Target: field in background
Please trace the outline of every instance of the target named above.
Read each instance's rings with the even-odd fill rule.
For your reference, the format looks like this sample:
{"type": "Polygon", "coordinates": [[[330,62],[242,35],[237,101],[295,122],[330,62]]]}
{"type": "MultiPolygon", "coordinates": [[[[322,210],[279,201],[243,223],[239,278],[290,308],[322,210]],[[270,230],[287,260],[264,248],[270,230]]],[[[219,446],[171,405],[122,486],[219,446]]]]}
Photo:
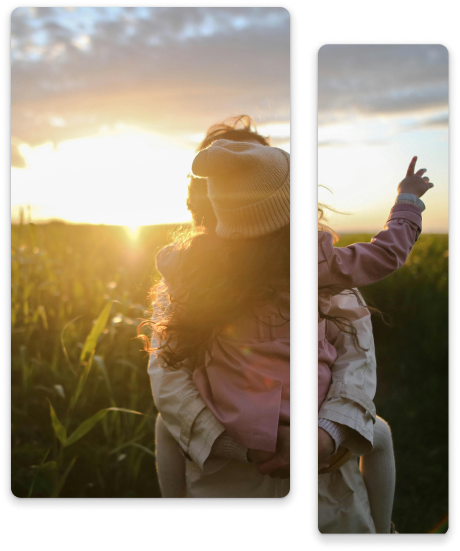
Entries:
{"type": "MultiPolygon", "coordinates": [[[[386,324],[377,316],[372,316],[376,348],[378,381],[375,401],[378,415],[386,419],[392,429],[396,460],[396,491],[393,517],[397,530],[402,533],[425,533],[435,529],[448,514],[448,235],[421,235],[404,267],[381,282],[361,289],[366,301],[381,310],[386,324]]],[[[372,236],[365,234],[342,235],[336,246],[344,246],[359,241],[369,241],[372,236]]]]}
{"type": "MultiPolygon", "coordinates": [[[[64,497],[159,497],[154,462],[154,429],[155,411],[146,370],[147,358],[134,338],[138,321],[145,311],[147,293],[156,274],[154,257],[157,250],[167,242],[171,227],[159,226],[142,227],[135,241],[124,228],[112,226],[77,226],[54,223],[45,225],[12,226],[12,491],[17,496],[46,497],[56,495],[64,497]]],[[[430,532],[447,515],[447,364],[448,311],[447,288],[448,242],[446,235],[422,235],[405,267],[382,282],[364,289],[366,299],[384,312],[388,326],[375,317],[374,324],[378,366],[377,412],[389,422],[393,430],[397,467],[397,485],[394,519],[399,532],[430,532]]],[[[342,246],[357,240],[368,240],[370,236],[344,235],[338,244],[342,246]]]]}
{"type": "Polygon", "coordinates": [[[135,339],[137,326],[146,309],[148,291],[155,275],[155,253],[167,240],[168,226],[142,227],[136,242],[123,227],[53,224],[12,226],[12,491],[17,496],[45,497],[55,495],[66,497],[159,497],[159,490],[155,471],[154,444],[154,423],[156,414],[150,390],[146,354],[140,351],[141,343],[135,339]],[[110,411],[76,442],[68,443],[75,430],[96,414],[110,407],[138,411],[146,416],[124,412],[110,411]],[[111,309],[98,340],[95,355],[90,344],[83,359],[82,352],[97,318],[110,302],[111,309]],[[54,430],[51,422],[50,402],[56,414],[54,430]]]}

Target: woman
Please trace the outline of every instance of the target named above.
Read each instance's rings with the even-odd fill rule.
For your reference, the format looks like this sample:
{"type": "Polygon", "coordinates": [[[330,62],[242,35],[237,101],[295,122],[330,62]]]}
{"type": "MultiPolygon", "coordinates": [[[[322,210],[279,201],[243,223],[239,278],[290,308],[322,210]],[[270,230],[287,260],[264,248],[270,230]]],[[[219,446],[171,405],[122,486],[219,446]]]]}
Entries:
{"type": "MultiPolygon", "coordinates": [[[[242,487],[243,494],[230,483],[227,489],[220,488],[218,492],[214,497],[259,497],[271,496],[282,497],[289,492],[289,483],[287,479],[289,464],[289,426],[283,426],[278,428],[278,439],[276,433],[276,424],[274,428],[273,450],[276,442],[283,443],[281,447],[281,458],[279,449],[276,450],[275,457],[271,463],[275,462],[275,473],[278,473],[281,478],[275,480],[262,475],[258,472],[255,463],[249,464],[249,462],[254,455],[255,450],[244,450],[244,454],[241,458],[241,449],[239,450],[227,435],[221,435],[224,427],[214,424],[219,429],[219,437],[213,447],[214,456],[219,452],[221,456],[227,457],[227,463],[229,458],[236,458],[244,460],[239,462],[248,464],[243,474],[241,463],[238,468],[238,473],[239,479],[247,475],[247,482],[242,487]],[[270,488],[268,495],[264,488],[267,484],[270,488]],[[273,495],[274,487],[278,487],[273,495]]],[[[241,117],[232,122],[232,125],[221,125],[211,129],[205,141],[200,148],[207,145],[218,138],[231,138],[231,141],[220,141],[221,144],[230,144],[224,146],[231,148],[230,143],[237,141],[246,142],[245,144],[240,144],[245,148],[244,159],[249,153],[248,147],[251,151],[251,154],[258,155],[263,154],[265,148],[260,145],[268,145],[268,141],[256,133],[251,130],[251,121],[246,117],[241,117]],[[256,142],[257,146],[252,148],[247,142],[256,142]],[[236,128],[238,123],[242,123],[244,128],[236,128]]],[[[176,391],[178,387],[177,377],[178,373],[173,373],[169,370],[163,372],[157,370],[158,362],[155,354],[153,354],[149,372],[155,374],[152,378],[152,386],[156,403],[159,410],[163,415],[166,425],[168,421],[168,412],[163,413],[165,409],[160,405],[166,401],[171,406],[170,398],[179,395],[176,391]],[[164,387],[158,384],[166,376],[171,375],[169,381],[172,391],[163,393],[164,387]]],[[[197,186],[204,183],[202,179],[193,179],[189,189],[189,199],[188,204],[192,212],[194,218],[195,224],[204,223],[207,231],[211,234],[215,231],[215,225],[216,219],[213,215],[212,208],[209,208],[209,200],[201,188],[201,193],[197,193],[197,186]]],[[[289,166],[286,162],[286,154],[281,155],[280,150],[275,150],[267,148],[267,154],[271,158],[278,151],[276,158],[280,157],[280,163],[283,164],[283,171],[289,166]],[[268,151],[273,151],[273,153],[268,153],[268,151]]],[[[282,234],[283,244],[285,233],[289,242],[289,216],[283,224],[288,224],[282,234]]],[[[181,425],[185,424],[183,420],[191,418],[189,412],[181,413],[179,409],[175,414],[183,417],[181,425]]],[[[191,473],[192,465],[187,464],[188,471],[187,478],[189,482],[193,476],[191,473]]],[[[287,254],[286,269],[287,275],[289,272],[289,257],[287,254]]],[[[161,472],[161,466],[162,462],[160,457],[158,463],[160,470],[160,479],[162,479],[161,472]]],[[[224,477],[231,479],[234,477],[227,471],[224,477]]],[[[168,427],[170,433],[174,435],[174,427],[168,427]]],[[[282,262],[284,262],[285,250],[283,246],[283,258],[282,262]]],[[[289,379],[289,362],[287,369],[287,376],[289,379]]],[[[226,469],[232,471],[232,465],[229,465],[226,469]]],[[[189,486],[187,495],[192,496],[189,486]]],[[[204,494],[201,493],[195,497],[204,497],[204,494]]],[[[182,405],[184,404],[182,395],[180,399],[182,405]]],[[[216,484],[210,483],[211,486],[217,488],[216,484]]],[[[182,441],[184,441],[184,434],[182,431],[182,441]]],[[[287,408],[289,404],[289,398],[287,398],[287,408]]],[[[286,326],[287,331],[289,334],[289,326],[286,326]]],[[[211,496],[208,489],[207,497],[211,496]]],[[[288,289],[289,284],[288,279],[286,287],[288,289]]],[[[162,430],[160,426],[156,425],[158,429],[162,430]]],[[[272,260],[270,265],[275,265],[272,260]]],[[[281,330],[278,326],[277,333],[281,330]]],[[[270,336],[273,337],[272,333],[270,330],[270,336]]],[[[164,266],[166,272],[167,265],[164,266]]],[[[276,317],[274,312],[272,317],[276,317]]],[[[286,325],[286,320],[282,320],[286,325]]],[[[187,334],[183,336],[187,339],[187,334]]],[[[161,454],[161,450],[156,451],[161,454]]],[[[235,153],[237,156],[241,153],[235,153]]],[[[166,256],[169,258],[169,252],[166,256]]],[[[164,265],[164,261],[160,264],[164,265]]],[[[199,465],[199,458],[197,462],[199,465]]]]}
{"type": "MultiPolygon", "coordinates": [[[[338,356],[332,367],[332,386],[318,414],[320,426],[326,426],[329,421],[346,428],[348,436],[340,445],[356,455],[362,455],[372,451],[375,416],[375,408],[372,401],[376,390],[376,364],[374,343],[370,313],[364,306],[360,306],[356,297],[351,294],[335,296],[332,302],[331,315],[342,316],[352,320],[363,348],[358,350],[354,346],[352,336],[340,330],[333,324],[328,325],[328,339],[336,347],[338,356]]],[[[318,476],[318,528],[321,533],[376,533],[366,487],[356,459],[351,458],[338,469],[318,476]]],[[[319,449],[324,440],[319,437],[319,449]]],[[[334,464],[333,458],[328,462],[334,464]]]]}
{"type": "MultiPolygon", "coordinates": [[[[149,366],[149,373],[156,405],[169,432],[178,443],[187,459],[187,496],[192,497],[279,497],[286,493],[288,485],[284,479],[262,476],[255,465],[233,458],[230,450],[228,457],[212,448],[220,448],[218,439],[225,435],[223,427],[206,406],[193,382],[192,373],[185,368],[176,371],[165,369],[157,364],[156,357],[152,355],[149,366]]],[[[335,313],[339,311],[351,317],[360,337],[369,350],[356,352],[349,336],[332,328],[329,337],[337,348],[338,358],[333,368],[333,392],[327,397],[319,414],[321,418],[348,426],[353,433],[345,444],[356,454],[367,453],[372,447],[373,422],[374,410],[372,402],[376,386],[376,367],[370,313],[358,304],[356,298],[351,295],[335,297],[333,303],[335,313]]],[[[319,476],[319,528],[321,532],[375,533],[366,490],[357,462],[352,459],[338,470],[319,476]]],[[[289,466],[289,456],[280,454],[278,469],[289,466]]]]}
{"type": "MultiPolygon", "coordinates": [[[[230,446],[227,458],[219,443],[223,438],[229,441],[223,427],[206,407],[192,381],[192,373],[185,368],[175,371],[164,369],[158,365],[156,357],[152,355],[149,368],[156,405],[169,432],[179,444],[185,456],[193,461],[187,461],[187,492],[189,496],[210,496],[273,497],[286,495],[289,483],[285,477],[289,471],[289,426],[279,436],[280,447],[273,461],[261,469],[272,476],[263,476],[255,464],[233,458],[230,446]]],[[[349,417],[342,412],[349,408],[356,408],[355,418],[362,421],[351,429],[357,433],[355,451],[371,446],[372,436],[372,418],[362,412],[361,406],[342,396],[342,403],[336,398],[327,399],[321,413],[322,419],[329,420],[331,427],[349,417]],[[357,429],[357,425],[364,427],[362,435],[357,429]]],[[[262,143],[264,139],[251,129],[251,121],[247,117],[238,119],[211,129],[202,147],[219,138],[232,139],[262,143]]],[[[191,179],[188,204],[196,225],[201,223],[212,229],[215,225],[215,219],[202,180],[191,179]]],[[[365,371],[375,375],[375,362],[370,352],[365,358],[355,354],[352,361],[348,361],[346,371],[351,373],[346,383],[351,386],[357,381],[357,386],[361,385],[360,372],[365,371]]],[[[372,339],[368,312],[357,304],[351,305],[352,297],[336,297],[337,307],[344,303],[349,310],[357,309],[356,321],[363,320],[360,336],[368,333],[368,339],[372,339]]],[[[345,340],[337,345],[340,355],[350,357],[351,344],[345,340]]],[[[349,484],[359,486],[360,472],[345,473],[349,484]]],[[[330,485],[326,485],[326,490],[320,490],[320,509],[325,509],[321,496],[326,494],[330,485]]],[[[368,514],[363,522],[372,532],[372,520],[368,514]]],[[[369,505],[363,496],[362,509],[369,513],[369,505]]],[[[372,398],[376,383],[373,388],[370,384],[368,398],[372,398]]],[[[356,511],[352,508],[350,515],[356,515],[356,511]]],[[[333,476],[323,475],[323,479],[333,476]]]]}

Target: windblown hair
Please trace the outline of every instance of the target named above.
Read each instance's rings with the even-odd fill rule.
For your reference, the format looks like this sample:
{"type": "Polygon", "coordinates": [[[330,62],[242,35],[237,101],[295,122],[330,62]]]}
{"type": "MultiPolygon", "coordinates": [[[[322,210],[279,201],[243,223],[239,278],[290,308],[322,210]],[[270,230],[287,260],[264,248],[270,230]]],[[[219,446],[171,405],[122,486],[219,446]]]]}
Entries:
{"type": "MultiPolygon", "coordinates": [[[[318,299],[318,310],[319,318],[332,322],[343,332],[349,335],[351,338],[356,350],[368,350],[360,346],[357,331],[352,322],[344,316],[331,316],[323,312],[320,306],[320,302],[318,299]]],[[[360,306],[365,307],[371,312],[378,314],[382,317],[381,311],[365,303],[359,291],[355,288],[333,285],[318,288],[318,293],[333,294],[351,294],[355,296],[360,306]]],[[[318,232],[327,232],[332,234],[334,243],[338,241],[338,235],[326,224],[327,220],[325,216],[325,210],[329,210],[335,212],[339,212],[326,205],[320,203],[318,206],[318,232]]]]}
{"type": "MultiPolygon", "coordinates": [[[[206,136],[197,149],[198,152],[208,147],[215,141],[219,139],[225,139],[238,142],[255,141],[263,145],[269,146],[269,138],[264,137],[257,132],[256,124],[252,118],[247,115],[240,115],[240,116],[228,118],[223,122],[210,127],[207,132],[206,136]]],[[[207,180],[200,178],[194,178],[193,175],[189,175],[190,180],[188,189],[187,206],[192,215],[195,226],[202,226],[206,227],[208,231],[215,231],[217,224],[217,220],[211,203],[207,194],[207,180]]]]}
{"type": "Polygon", "coordinates": [[[325,216],[325,209],[333,211],[334,209],[323,204],[319,202],[318,207],[318,231],[324,231],[330,233],[333,237],[333,241],[334,243],[338,241],[338,235],[325,223],[327,220],[325,216]]]}
{"type": "Polygon", "coordinates": [[[211,342],[225,325],[250,312],[256,315],[257,307],[268,302],[277,303],[281,314],[280,298],[282,291],[289,291],[290,259],[290,227],[286,226],[276,232],[254,239],[223,239],[203,228],[199,228],[175,241],[172,251],[179,256],[180,262],[168,284],[173,293],[166,302],[159,286],[150,291],[155,313],[154,318],[142,322],[137,330],[139,334],[142,327],[149,326],[156,334],[161,345],[153,349],[146,335],[138,335],[144,341],[144,349],[150,352],[155,351],[166,366],[176,369],[185,361],[192,369],[197,367],[204,356],[205,351],[211,352],[211,342]]]}
{"type": "MultiPolygon", "coordinates": [[[[286,289],[278,283],[283,280],[289,291],[290,255],[290,226],[265,236],[252,239],[221,239],[215,233],[217,220],[207,193],[207,180],[190,177],[187,204],[193,218],[194,228],[176,235],[172,247],[172,253],[180,255],[180,267],[167,284],[176,292],[165,297],[165,286],[161,282],[152,288],[149,296],[154,316],[143,321],[138,328],[138,336],[144,343],[144,350],[157,353],[166,366],[177,368],[185,361],[194,369],[202,359],[206,350],[210,351],[211,342],[224,326],[266,301],[278,301],[281,292],[286,289]],[[161,345],[155,349],[151,347],[150,339],[141,333],[143,326],[152,329],[161,345]]],[[[245,142],[252,140],[269,147],[269,139],[257,133],[256,126],[252,118],[246,115],[233,117],[211,127],[197,150],[201,151],[219,139],[245,142]]]]}

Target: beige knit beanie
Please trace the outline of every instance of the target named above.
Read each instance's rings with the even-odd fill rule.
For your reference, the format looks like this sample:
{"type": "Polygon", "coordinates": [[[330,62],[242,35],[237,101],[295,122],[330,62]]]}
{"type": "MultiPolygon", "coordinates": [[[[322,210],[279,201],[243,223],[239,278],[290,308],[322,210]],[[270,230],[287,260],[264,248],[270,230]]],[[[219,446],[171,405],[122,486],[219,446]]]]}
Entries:
{"type": "Polygon", "coordinates": [[[223,238],[250,238],[262,236],[280,229],[290,223],[290,155],[280,149],[259,144],[221,140],[215,141],[212,145],[198,153],[193,161],[192,170],[195,177],[207,178],[208,194],[218,221],[216,234],[223,238]]]}

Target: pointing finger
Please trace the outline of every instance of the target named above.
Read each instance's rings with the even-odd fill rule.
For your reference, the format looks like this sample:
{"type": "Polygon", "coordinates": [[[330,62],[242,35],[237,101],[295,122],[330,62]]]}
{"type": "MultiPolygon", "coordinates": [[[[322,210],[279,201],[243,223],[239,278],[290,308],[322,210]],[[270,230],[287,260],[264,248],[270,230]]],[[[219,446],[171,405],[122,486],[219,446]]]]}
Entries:
{"type": "Polygon", "coordinates": [[[414,175],[414,171],[416,162],[417,160],[417,156],[413,157],[409,165],[406,176],[407,177],[414,175]]]}

